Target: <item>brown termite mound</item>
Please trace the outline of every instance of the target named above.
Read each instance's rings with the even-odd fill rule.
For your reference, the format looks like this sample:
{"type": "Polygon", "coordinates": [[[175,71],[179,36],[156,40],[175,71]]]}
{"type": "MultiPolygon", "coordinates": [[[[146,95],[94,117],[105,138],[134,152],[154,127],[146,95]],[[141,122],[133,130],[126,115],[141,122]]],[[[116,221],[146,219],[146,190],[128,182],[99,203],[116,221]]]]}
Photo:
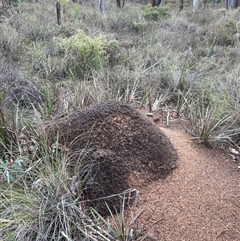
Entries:
{"type": "Polygon", "coordinates": [[[176,167],[177,153],[170,141],[158,127],[153,123],[149,121],[136,110],[130,106],[118,101],[106,101],[85,109],[81,109],[70,115],[57,120],[46,128],[53,142],[53,136],[58,137],[58,142],[66,148],[70,150],[69,159],[69,168],[71,168],[71,174],[77,171],[73,169],[81,163],[81,170],[78,175],[78,183],[85,200],[89,200],[87,203],[95,206],[102,214],[106,210],[105,201],[111,209],[114,205],[118,210],[120,202],[120,196],[113,194],[120,194],[131,188],[139,188],[159,179],[163,179],[176,167]]]}

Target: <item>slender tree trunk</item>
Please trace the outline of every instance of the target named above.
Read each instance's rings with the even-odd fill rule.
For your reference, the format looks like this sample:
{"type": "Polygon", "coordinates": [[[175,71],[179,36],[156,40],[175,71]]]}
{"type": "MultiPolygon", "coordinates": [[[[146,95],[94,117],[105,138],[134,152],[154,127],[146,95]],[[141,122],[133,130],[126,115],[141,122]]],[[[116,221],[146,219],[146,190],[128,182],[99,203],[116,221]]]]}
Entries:
{"type": "Polygon", "coordinates": [[[57,20],[58,25],[61,25],[61,9],[60,2],[57,1],[56,4],[57,20]]]}
{"type": "Polygon", "coordinates": [[[233,7],[237,9],[238,7],[239,0],[234,0],[234,6],[233,7]]]}
{"type": "Polygon", "coordinates": [[[162,6],[165,6],[165,0],[162,0],[161,3],[162,6]]]}
{"type": "Polygon", "coordinates": [[[152,7],[155,7],[156,5],[156,0],[152,0],[151,3],[152,3],[152,7]]]}
{"type": "Polygon", "coordinates": [[[156,6],[160,6],[161,2],[161,0],[156,0],[156,6]]]}
{"type": "Polygon", "coordinates": [[[116,0],[117,6],[119,8],[123,8],[125,4],[125,0],[122,0],[122,4],[121,5],[121,0],[116,0]]]}
{"type": "Polygon", "coordinates": [[[198,5],[199,1],[197,0],[193,0],[193,11],[196,12],[198,11],[198,5]]]}
{"type": "Polygon", "coordinates": [[[121,0],[116,0],[117,6],[119,8],[121,8],[121,0]]]}
{"type": "Polygon", "coordinates": [[[180,0],[180,9],[178,10],[182,11],[183,9],[184,4],[184,0],[180,0]]]}
{"type": "Polygon", "coordinates": [[[99,9],[102,14],[104,14],[105,9],[104,8],[104,0],[99,0],[99,9]]]}

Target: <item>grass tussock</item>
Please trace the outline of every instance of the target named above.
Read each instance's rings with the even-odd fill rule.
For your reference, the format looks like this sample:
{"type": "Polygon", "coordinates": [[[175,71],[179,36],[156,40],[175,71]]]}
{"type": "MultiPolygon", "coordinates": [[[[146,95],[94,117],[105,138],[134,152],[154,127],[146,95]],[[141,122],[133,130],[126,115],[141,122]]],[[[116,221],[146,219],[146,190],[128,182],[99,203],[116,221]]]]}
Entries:
{"type": "MultiPolygon", "coordinates": [[[[240,51],[239,44],[240,23],[237,10],[225,11],[223,5],[217,3],[214,8],[209,8],[193,13],[191,7],[187,6],[180,13],[177,6],[166,1],[167,7],[153,8],[140,1],[138,3],[126,2],[124,9],[117,9],[115,1],[106,3],[104,15],[99,13],[97,2],[85,1],[81,4],[63,0],[62,25],[58,26],[55,13],[55,1],[18,1],[17,5],[7,5],[6,10],[1,9],[0,38],[0,149],[2,154],[0,158],[0,231],[4,241],[17,240],[125,240],[119,236],[109,237],[103,226],[111,229],[103,218],[94,212],[86,212],[83,200],[79,200],[74,197],[75,176],[81,173],[81,165],[70,175],[68,168],[69,154],[49,145],[43,133],[36,131],[38,127],[50,120],[55,119],[81,108],[104,100],[115,99],[140,106],[153,107],[153,111],[167,108],[175,111],[190,122],[189,131],[202,143],[216,143],[234,145],[236,149],[240,142],[240,128],[239,117],[240,105],[239,60],[240,51]]],[[[130,240],[143,240],[134,235],[130,240]]],[[[119,216],[121,225],[127,225],[122,223],[123,217],[119,216]]]]}

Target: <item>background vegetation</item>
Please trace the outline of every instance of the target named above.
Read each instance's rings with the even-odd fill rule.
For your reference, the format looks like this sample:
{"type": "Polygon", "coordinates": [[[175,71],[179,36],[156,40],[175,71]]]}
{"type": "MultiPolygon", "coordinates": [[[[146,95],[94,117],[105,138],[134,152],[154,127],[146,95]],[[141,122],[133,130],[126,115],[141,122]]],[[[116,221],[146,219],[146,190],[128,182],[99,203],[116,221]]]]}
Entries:
{"type": "Polygon", "coordinates": [[[217,143],[222,145],[229,144],[238,149],[240,138],[239,105],[240,101],[239,56],[240,52],[239,37],[240,26],[238,10],[225,11],[223,3],[215,4],[214,9],[209,2],[208,7],[193,14],[191,5],[186,4],[183,11],[179,12],[179,3],[174,1],[166,1],[166,7],[152,8],[146,1],[126,2],[124,9],[117,9],[115,1],[108,1],[105,6],[105,15],[99,13],[97,1],[82,1],[82,4],[63,1],[62,24],[58,27],[55,11],[55,1],[51,0],[41,1],[14,1],[4,9],[2,0],[0,31],[0,176],[0,235],[5,240],[144,240],[145,234],[136,229],[132,230],[124,221],[123,215],[118,216],[113,227],[94,211],[84,212],[84,200],[74,199],[74,188],[76,177],[81,171],[81,165],[73,173],[69,173],[67,166],[69,157],[67,151],[57,146],[49,146],[45,133],[39,128],[48,121],[61,117],[78,109],[103,100],[116,99],[141,107],[148,107],[150,102],[154,111],[160,111],[166,115],[168,110],[175,111],[182,118],[190,121],[189,132],[202,143],[217,143]]]}

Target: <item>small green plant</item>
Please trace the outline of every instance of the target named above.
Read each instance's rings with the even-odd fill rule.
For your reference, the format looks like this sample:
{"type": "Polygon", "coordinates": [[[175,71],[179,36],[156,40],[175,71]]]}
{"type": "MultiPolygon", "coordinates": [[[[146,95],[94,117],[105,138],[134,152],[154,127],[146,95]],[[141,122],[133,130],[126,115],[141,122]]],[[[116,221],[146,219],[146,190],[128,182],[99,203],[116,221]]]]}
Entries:
{"type": "Polygon", "coordinates": [[[170,15],[168,8],[164,7],[152,7],[144,6],[143,9],[143,15],[146,19],[155,21],[160,20],[160,19],[169,17],[170,15]]]}
{"type": "Polygon", "coordinates": [[[212,95],[209,89],[209,92],[204,93],[204,91],[200,97],[197,93],[186,101],[187,108],[189,112],[190,122],[191,120],[191,126],[192,132],[196,135],[200,142],[206,144],[212,141],[221,140],[222,142],[227,141],[231,141],[231,136],[235,135],[232,133],[238,134],[239,131],[233,131],[234,127],[233,123],[235,122],[235,114],[230,114],[231,106],[228,99],[223,99],[220,101],[214,98],[215,96],[218,98],[213,92],[212,95]],[[232,127],[230,124],[232,121],[232,127]]]}
{"type": "Polygon", "coordinates": [[[194,109],[191,110],[191,114],[190,117],[193,133],[195,133],[200,143],[202,143],[206,144],[212,141],[217,141],[221,140],[222,142],[227,141],[231,142],[231,137],[238,134],[239,132],[240,131],[236,130],[234,135],[232,129],[229,123],[233,120],[233,116],[228,114],[224,115],[223,116],[219,118],[218,113],[218,106],[208,106],[205,108],[202,106],[198,108],[194,109]],[[220,135],[218,134],[221,133],[220,135]]]}
{"type": "Polygon", "coordinates": [[[236,37],[237,31],[237,25],[236,21],[229,19],[223,24],[223,23],[220,24],[214,29],[211,37],[212,37],[211,41],[213,46],[217,45],[224,46],[233,46],[236,44],[237,40],[237,35],[236,37]]]}
{"type": "Polygon", "coordinates": [[[114,65],[118,64],[121,59],[120,52],[119,42],[115,40],[111,40],[109,41],[104,43],[103,47],[104,51],[104,55],[107,61],[110,66],[114,66],[114,65]]]}
{"type": "Polygon", "coordinates": [[[69,0],[58,0],[62,8],[64,14],[65,12],[66,14],[67,7],[69,3],[69,0]]]}
{"type": "Polygon", "coordinates": [[[178,89],[177,104],[176,108],[177,112],[177,115],[180,116],[180,114],[184,113],[186,110],[188,106],[187,103],[188,105],[189,100],[191,100],[192,96],[194,96],[192,92],[191,93],[191,88],[189,88],[189,89],[181,91],[182,90],[178,89]]]}
{"type": "Polygon", "coordinates": [[[94,39],[88,36],[81,30],[69,38],[57,38],[57,47],[58,45],[60,55],[63,57],[63,64],[65,68],[66,73],[71,76],[82,77],[86,72],[90,72],[99,69],[101,65],[106,64],[106,58],[104,57],[103,38],[101,37],[94,39]]]}
{"type": "Polygon", "coordinates": [[[81,11],[81,7],[80,4],[76,4],[74,7],[74,13],[77,17],[79,15],[81,11]]]}
{"type": "Polygon", "coordinates": [[[236,21],[232,20],[233,19],[228,19],[225,23],[225,27],[230,28],[236,29],[236,21]]]}
{"type": "Polygon", "coordinates": [[[94,222],[100,227],[103,227],[101,231],[103,240],[107,240],[128,241],[142,241],[152,239],[150,240],[155,240],[154,238],[149,236],[142,227],[140,229],[136,223],[137,220],[142,213],[143,212],[141,212],[136,215],[132,214],[131,218],[125,215],[127,210],[125,206],[126,198],[127,197],[124,197],[121,203],[120,212],[115,214],[113,212],[108,206],[106,202],[106,205],[109,211],[110,215],[111,222],[107,219],[100,215],[96,210],[92,209],[92,214],[94,222]]]}
{"type": "Polygon", "coordinates": [[[134,22],[132,26],[133,30],[138,33],[139,32],[143,30],[145,25],[143,24],[145,23],[138,22],[134,22]]]}

